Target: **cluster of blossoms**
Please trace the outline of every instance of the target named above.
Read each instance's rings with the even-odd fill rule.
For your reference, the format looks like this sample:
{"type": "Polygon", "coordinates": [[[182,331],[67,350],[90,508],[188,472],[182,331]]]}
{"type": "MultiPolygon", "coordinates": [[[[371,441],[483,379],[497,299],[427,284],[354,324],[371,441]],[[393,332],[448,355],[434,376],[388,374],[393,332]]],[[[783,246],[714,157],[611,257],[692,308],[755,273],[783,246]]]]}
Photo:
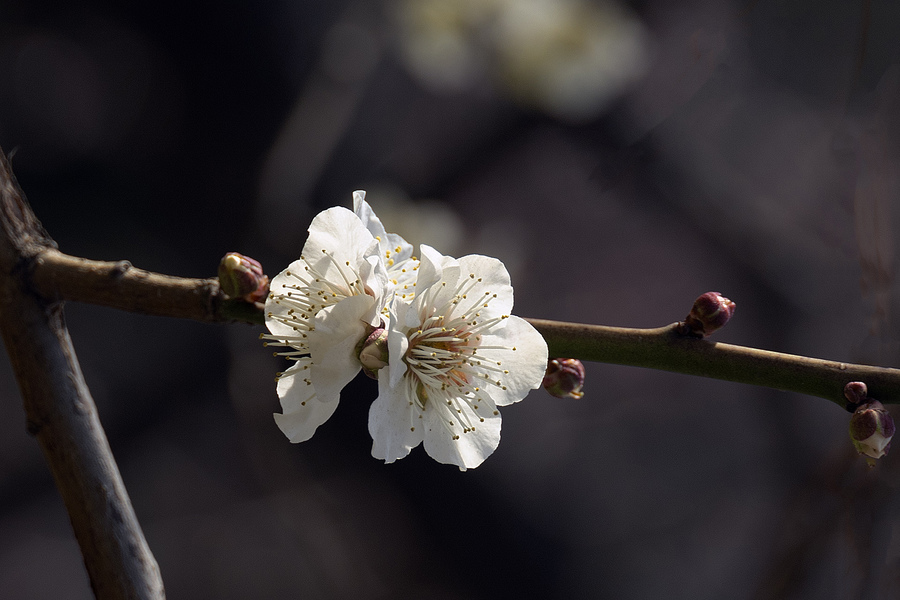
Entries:
{"type": "Polygon", "coordinates": [[[420,259],[413,256],[412,246],[396,234],[388,233],[365,200],[365,192],[354,192],[354,211],[336,206],[315,216],[300,258],[272,280],[266,304],[267,345],[284,348],[278,353],[294,363],[278,377],[277,391],[284,413],[274,415],[277,425],[293,443],[308,440],[336,409],[341,390],[361,370],[378,380],[378,396],[369,410],[369,430],[373,440],[372,455],[389,463],[406,456],[420,442],[436,461],[457,465],[462,470],[478,466],[499,444],[501,420],[497,407],[517,402],[542,384],[548,357],[547,344],[527,321],[511,315],[513,292],[507,270],[499,260],[474,254],[456,260],[422,244],[420,259]]]}

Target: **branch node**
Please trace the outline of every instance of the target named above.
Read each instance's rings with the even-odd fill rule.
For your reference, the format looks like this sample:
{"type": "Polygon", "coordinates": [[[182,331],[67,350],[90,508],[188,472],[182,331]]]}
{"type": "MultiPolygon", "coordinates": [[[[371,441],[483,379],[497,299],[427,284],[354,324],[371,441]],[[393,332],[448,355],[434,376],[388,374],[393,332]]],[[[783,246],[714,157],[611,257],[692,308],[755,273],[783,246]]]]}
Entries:
{"type": "Polygon", "coordinates": [[[127,260],[122,260],[115,263],[111,269],[109,275],[113,280],[121,280],[125,275],[132,267],[132,263],[127,260]]]}

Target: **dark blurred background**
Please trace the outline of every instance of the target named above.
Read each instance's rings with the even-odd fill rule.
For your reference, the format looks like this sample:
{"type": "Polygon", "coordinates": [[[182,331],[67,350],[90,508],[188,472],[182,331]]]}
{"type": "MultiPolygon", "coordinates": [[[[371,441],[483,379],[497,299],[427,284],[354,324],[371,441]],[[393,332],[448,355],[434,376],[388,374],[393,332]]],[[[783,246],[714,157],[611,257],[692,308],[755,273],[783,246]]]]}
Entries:
{"type": "MultiPolygon", "coordinates": [[[[656,1],[518,0],[131,2],[0,1],[0,139],[37,214],[64,252],[183,276],[212,277],[221,255],[234,250],[256,257],[273,276],[299,255],[312,215],[331,205],[351,205],[351,191],[362,188],[389,229],[453,255],[480,253],[502,258],[512,273],[518,315],[625,326],[658,326],[683,318],[697,294],[714,289],[738,302],[737,315],[718,340],[838,360],[898,366],[895,230],[900,189],[900,3],[859,0],[656,1]]],[[[377,387],[362,376],[344,391],[338,412],[309,442],[292,446],[275,426],[275,372],[286,366],[261,347],[258,327],[181,322],[70,303],[65,309],[74,345],[170,598],[591,598],[644,599],[891,598],[900,593],[900,456],[889,456],[871,470],[854,454],[846,433],[848,414],[827,400],[660,372],[590,363],[583,400],[558,400],[539,390],[503,412],[503,443],[481,467],[464,473],[431,460],[422,449],[387,467],[371,457],[366,418],[377,387]]],[[[25,600],[92,597],[69,522],[37,444],[27,435],[21,401],[7,362],[1,362],[0,381],[0,597],[25,600]]]]}

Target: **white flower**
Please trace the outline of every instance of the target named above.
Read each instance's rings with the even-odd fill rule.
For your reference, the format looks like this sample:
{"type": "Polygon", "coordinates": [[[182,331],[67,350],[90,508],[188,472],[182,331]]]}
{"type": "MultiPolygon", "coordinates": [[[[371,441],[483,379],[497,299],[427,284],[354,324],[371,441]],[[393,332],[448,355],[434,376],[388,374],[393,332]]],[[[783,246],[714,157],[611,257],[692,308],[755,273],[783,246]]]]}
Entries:
{"type": "Polygon", "coordinates": [[[364,361],[367,373],[379,379],[379,395],[370,410],[369,429],[373,438],[373,455],[390,462],[405,456],[421,441],[432,458],[467,469],[478,466],[499,444],[500,417],[496,407],[520,401],[530,389],[540,388],[547,362],[547,345],[528,322],[508,314],[514,301],[508,273],[500,260],[470,255],[456,261],[424,245],[422,262],[412,256],[412,247],[399,236],[388,233],[365,200],[365,192],[355,192],[353,212],[339,207],[323,211],[313,220],[301,257],[272,280],[266,306],[267,344],[285,349],[277,353],[295,361],[278,379],[277,390],[284,413],[274,415],[278,425],[292,442],[306,441],[335,410],[342,388],[358,373],[364,361]]]}
{"type": "Polygon", "coordinates": [[[541,386],[548,359],[547,345],[539,333],[525,320],[510,315],[513,303],[513,292],[507,271],[500,260],[478,255],[465,256],[457,261],[423,245],[417,280],[417,296],[409,303],[395,299],[391,306],[389,337],[389,365],[378,372],[379,396],[370,408],[369,429],[373,439],[373,456],[391,462],[404,457],[421,441],[430,456],[442,463],[456,464],[462,470],[478,466],[499,444],[501,419],[497,407],[520,401],[530,390],[541,386]]]}
{"type": "MultiPolygon", "coordinates": [[[[277,390],[284,414],[275,414],[276,423],[293,443],[310,439],[317,427],[329,418],[337,406],[340,391],[360,370],[356,346],[372,329],[380,325],[394,289],[382,258],[381,244],[369,231],[357,215],[344,208],[330,208],[316,216],[309,228],[309,236],[300,258],[272,280],[266,305],[267,345],[288,348],[278,354],[293,360],[294,364],[278,377],[277,390]]],[[[369,222],[378,220],[373,213],[369,222]]]]}

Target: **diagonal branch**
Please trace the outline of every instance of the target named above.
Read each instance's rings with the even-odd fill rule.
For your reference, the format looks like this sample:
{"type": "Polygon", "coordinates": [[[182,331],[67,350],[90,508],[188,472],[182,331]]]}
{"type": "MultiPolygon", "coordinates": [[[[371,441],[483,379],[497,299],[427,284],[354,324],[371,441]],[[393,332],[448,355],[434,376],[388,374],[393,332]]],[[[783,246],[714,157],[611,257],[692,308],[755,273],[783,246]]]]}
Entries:
{"type": "Polygon", "coordinates": [[[42,252],[55,252],[53,243],[28,206],[5,157],[0,150],[0,329],[22,393],[29,431],[35,436],[44,453],[70,517],[96,597],[102,599],[162,599],[164,594],[158,566],[145,541],[98,417],[97,411],[84,380],[65,324],[61,302],[49,302],[34,294],[26,284],[26,266],[42,252]]]}

